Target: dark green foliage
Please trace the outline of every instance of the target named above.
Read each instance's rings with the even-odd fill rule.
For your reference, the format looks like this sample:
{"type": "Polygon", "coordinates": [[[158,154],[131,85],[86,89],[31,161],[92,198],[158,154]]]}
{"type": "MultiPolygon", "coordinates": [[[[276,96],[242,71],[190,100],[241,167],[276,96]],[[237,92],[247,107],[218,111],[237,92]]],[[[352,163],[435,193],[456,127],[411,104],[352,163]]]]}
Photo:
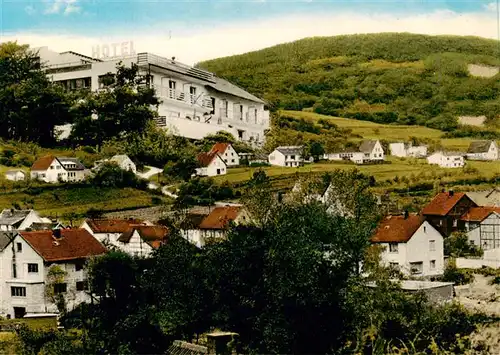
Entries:
{"type": "Polygon", "coordinates": [[[454,263],[449,263],[445,269],[442,279],[442,281],[449,282],[453,282],[457,285],[461,285],[468,284],[474,281],[474,276],[471,270],[462,269],[458,269],[454,263]]]}
{"type": "Polygon", "coordinates": [[[477,139],[486,140],[500,140],[500,132],[492,130],[479,129],[475,127],[469,126],[460,126],[459,128],[454,130],[450,132],[446,132],[443,136],[443,138],[458,138],[469,137],[477,139]]]}
{"type": "Polygon", "coordinates": [[[72,121],[69,113],[71,102],[69,96],[64,93],[62,89],[52,84],[40,67],[39,61],[36,54],[31,51],[27,46],[22,46],[12,42],[7,42],[0,45],[0,134],[1,138],[35,142],[47,147],[54,144],[54,126],[72,121]]]}
{"type": "Polygon", "coordinates": [[[233,190],[227,182],[222,185],[216,184],[212,178],[205,178],[195,177],[189,181],[181,184],[179,188],[178,197],[175,202],[173,207],[181,209],[196,205],[210,205],[217,201],[221,201],[231,199],[236,196],[233,190]]]}
{"type": "Polygon", "coordinates": [[[458,257],[477,256],[479,257],[483,255],[483,251],[476,246],[471,244],[468,239],[467,234],[459,232],[453,234],[449,237],[444,239],[444,254],[448,256],[454,257],[458,257]]]}
{"type": "Polygon", "coordinates": [[[178,160],[169,162],[165,165],[163,173],[167,176],[174,178],[179,178],[185,181],[189,180],[199,166],[199,164],[195,156],[191,155],[187,155],[182,157],[179,155],[178,160]]]}
{"type": "Polygon", "coordinates": [[[122,188],[126,187],[141,188],[143,189],[147,187],[147,182],[137,177],[132,171],[126,170],[121,169],[116,163],[105,163],[100,166],[98,170],[92,178],[91,176],[90,182],[95,185],[101,187],[117,187],[122,188]]]}
{"type": "Polygon", "coordinates": [[[449,131],[457,127],[456,117],[462,115],[485,115],[490,118],[500,114],[499,102],[500,88],[497,78],[484,79],[468,76],[467,64],[499,65],[499,51],[496,41],[472,37],[432,36],[403,33],[380,33],[382,34],[350,35],[309,38],[268,48],[250,53],[202,62],[198,65],[232,81],[271,103],[274,109],[287,109],[298,110],[314,108],[314,112],[382,123],[416,124],[449,131]]]}

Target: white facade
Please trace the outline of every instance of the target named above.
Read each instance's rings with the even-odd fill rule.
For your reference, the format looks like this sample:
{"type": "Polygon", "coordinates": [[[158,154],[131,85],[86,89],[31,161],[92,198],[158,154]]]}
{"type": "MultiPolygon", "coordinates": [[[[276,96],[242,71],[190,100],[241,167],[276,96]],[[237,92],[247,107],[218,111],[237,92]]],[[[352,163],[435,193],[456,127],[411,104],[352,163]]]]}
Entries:
{"type": "Polygon", "coordinates": [[[427,156],[427,152],[428,150],[427,146],[414,146],[400,142],[398,143],[391,143],[389,146],[391,156],[402,157],[413,157],[418,158],[427,156]]]}
{"type": "Polygon", "coordinates": [[[45,218],[41,217],[35,210],[29,210],[29,212],[26,210],[14,210],[4,209],[0,215],[0,231],[26,230],[31,227],[35,223],[51,223],[50,219],[45,218]],[[17,217],[7,218],[3,218],[4,215],[13,213],[17,215],[16,212],[20,212],[24,214],[24,215],[17,217]]]}
{"type": "Polygon", "coordinates": [[[134,173],[134,175],[137,171],[135,163],[126,155],[114,155],[109,161],[117,163],[119,167],[123,170],[130,171],[134,173]]]}
{"type": "Polygon", "coordinates": [[[50,164],[46,169],[32,169],[30,175],[31,179],[36,180],[40,180],[49,183],[56,183],[60,181],[80,181],[84,180],[88,172],[84,169],[76,170],[76,166],[74,158],[66,158],[68,159],[63,158],[54,158],[50,164]]]}
{"type": "Polygon", "coordinates": [[[201,167],[196,169],[196,175],[203,176],[213,176],[224,175],[227,173],[227,169],[226,165],[222,159],[217,153],[207,166],[201,167]]]}
{"type": "Polygon", "coordinates": [[[151,84],[162,102],[158,109],[159,118],[157,122],[159,126],[169,130],[174,134],[193,139],[201,139],[210,134],[214,134],[219,131],[227,131],[240,140],[259,145],[265,140],[264,133],[269,127],[269,111],[265,109],[263,101],[211,73],[179,63],[173,60],[145,53],[113,60],[101,61],[72,52],[58,53],[44,47],[37,49],[50,79],[63,85],[70,90],[84,89],[97,90],[103,87],[100,77],[110,72],[116,72],[116,66],[120,60],[126,67],[134,63],[139,66],[141,75],[151,74],[151,84]]]}
{"type": "Polygon", "coordinates": [[[368,161],[381,161],[385,160],[385,153],[380,141],[376,140],[377,141],[362,141],[357,151],[346,151],[329,153],[324,155],[324,159],[329,160],[349,160],[357,164],[362,164],[368,161]]]}
{"type": "Polygon", "coordinates": [[[496,249],[500,248],[500,214],[495,212],[491,212],[484,220],[479,223],[470,224],[466,222],[466,227],[468,231],[467,236],[470,243],[483,249],[484,250],[496,249]]]}
{"type": "Polygon", "coordinates": [[[427,158],[428,164],[438,165],[443,168],[460,168],[464,166],[465,162],[463,156],[458,154],[454,154],[439,152],[435,152],[427,158]]]}
{"type": "Polygon", "coordinates": [[[339,153],[334,153],[326,154],[324,155],[324,159],[334,161],[349,160],[357,164],[362,164],[365,160],[365,154],[361,152],[343,152],[339,153]]]}
{"type": "Polygon", "coordinates": [[[222,159],[228,167],[237,166],[240,164],[240,159],[238,154],[233,147],[229,144],[223,152],[219,152],[219,154],[222,159]]]}
{"type": "Polygon", "coordinates": [[[301,152],[301,147],[289,146],[291,147],[279,147],[269,154],[269,163],[272,165],[286,167],[298,167],[302,165],[304,161],[301,152]]]}
{"type": "MultiPolygon", "coordinates": [[[[379,140],[377,140],[371,149],[366,151],[362,151],[365,153],[365,159],[374,160],[383,160],[385,159],[385,155],[384,150],[379,140]]],[[[365,144],[361,144],[360,150],[363,150],[363,145],[365,144]]]]}
{"type": "MultiPolygon", "coordinates": [[[[18,234],[14,239],[3,251],[0,255],[0,281],[1,285],[0,294],[0,314],[5,317],[9,314],[13,319],[17,311],[23,310],[28,313],[58,312],[57,307],[45,294],[45,284],[51,265],[45,262],[42,257],[18,234]]],[[[77,290],[77,284],[86,281],[86,272],[74,260],[55,264],[67,273],[64,279],[67,289],[64,296],[70,310],[80,303],[90,299],[84,290],[77,290]]]]}
{"type": "Polygon", "coordinates": [[[142,239],[137,230],[134,230],[131,236],[129,241],[125,243],[126,242],[117,241],[115,245],[116,246],[123,251],[131,255],[142,257],[147,257],[152,253],[154,249],[147,243],[142,239]]]}
{"type": "Polygon", "coordinates": [[[442,275],[444,271],[444,255],[443,236],[425,220],[422,224],[407,242],[391,243],[379,243],[384,249],[381,256],[383,262],[388,266],[398,267],[401,272],[407,275],[420,276],[431,276],[442,275]]]}
{"type": "Polygon", "coordinates": [[[499,160],[500,158],[500,151],[498,146],[496,142],[495,141],[491,141],[488,148],[481,151],[480,151],[472,153],[467,153],[467,159],[472,160],[483,160],[492,161],[499,160]]]}
{"type": "Polygon", "coordinates": [[[7,180],[14,181],[24,181],[26,176],[26,175],[23,171],[19,170],[10,170],[5,173],[5,177],[7,180]]]}

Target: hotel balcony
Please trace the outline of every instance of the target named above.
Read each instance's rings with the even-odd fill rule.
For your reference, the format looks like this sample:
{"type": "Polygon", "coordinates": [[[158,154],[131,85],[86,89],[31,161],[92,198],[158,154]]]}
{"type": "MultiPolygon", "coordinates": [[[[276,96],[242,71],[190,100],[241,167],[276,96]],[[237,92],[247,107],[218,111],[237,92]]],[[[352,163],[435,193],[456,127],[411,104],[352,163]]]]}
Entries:
{"type": "Polygon", "coordinates": [[[196,105],[204,108],[209,110],[213,110],[212,102],[210,98],[191,94],[187,94],[181,91],[158,85],[153,85],[157,95],[159,98],[164,99],[171,100],[184,103],[188,105],[196,105]]]}

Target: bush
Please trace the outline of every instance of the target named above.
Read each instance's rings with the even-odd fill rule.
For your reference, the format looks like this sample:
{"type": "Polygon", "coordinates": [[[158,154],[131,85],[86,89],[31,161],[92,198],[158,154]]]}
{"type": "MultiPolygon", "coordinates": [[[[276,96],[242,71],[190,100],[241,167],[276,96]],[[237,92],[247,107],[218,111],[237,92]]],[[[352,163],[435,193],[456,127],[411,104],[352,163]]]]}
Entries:
{"type": "Polygon", "coordinates": [[[126,170],[122,170],[117,164],[113,163],[104,163],[93,177],[90,178],[90,181],[94,184],[101,187],[116,187],[120,188],[129,187],[144,189],[148,188],[147,187],[147,182],[144,180],[138,178],[133,172],[126,170]]]}
{"type": "Polygon", "coordinates": [[[470,270],[462,269],[458,269],[455,265],[450,263],[446,268],[442,277],[442,281],[449,282],[453,282],[457,285],[463,285],[471,283],[474,281],[474,276],[470,270]]]}

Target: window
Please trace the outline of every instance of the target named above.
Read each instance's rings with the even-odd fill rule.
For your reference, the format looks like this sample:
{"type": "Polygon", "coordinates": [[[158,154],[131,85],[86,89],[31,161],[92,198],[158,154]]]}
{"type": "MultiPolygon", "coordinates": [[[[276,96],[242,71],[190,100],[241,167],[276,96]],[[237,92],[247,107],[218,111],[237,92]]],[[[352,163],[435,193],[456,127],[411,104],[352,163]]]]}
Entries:
{"type": "Polygon", "coordinates": [[[79,262],[80,263],[76,263],[75,266],[75,271],[79,271],[83,269],[83,263],[79,262]]]}
{"type": "Polygon", "coordinates": [[[40,272],[38,270],[38,264],[34,263],[29,263],[28,266],[28,273],[36,273],[40,272]]]}
{"type": "Polygon", "coordinates": [[[426,233],[426,226],[424,226],[423,229],[424,233],[426,233]]]}
{"type": "Polygon", "coordinates": [[[196,87],[191,86],[190,89],[190,94],[192,95],[196,95],[196,87]]]}
{"type": "Polygon", "coordinates": [[[295,155],[291,155],[290,158],[291,160],[295,160],[295,155]]]}
{"type": "Polygon", "coordinates": [[[54,166],[50,166],[50,169],[53,170],[54,168],[54,166]]]}
{"type": "Polygon", "coordinates": [[[17,278],[17,266],[15,262],[13,262],[12,267],[12,276],[14,279],[17,278]]]}
{"type": "Polygon", "coordinates": [[[12,286],[11,289],[11,296],[14,297],[26,297],[26,288],[24,287],[18,287],[12,286]]]}
{"type": "Polygon", "coordinates": [[[235,159],[232,159],[231,162],[234,163],[235,161],[235,159]]]}
{"type": "Polygon", "coordinates": [[[436,268],[436,262],[435,260],[431,260],[430,263],[430,269],[433,270],[436,268]]]}
{"type": "Polygon", "coordinates": [[[435,240],[430,240],[429,243],[429,249],[430,251],[434,251],[436,250],[435,247],[435,240]]]}
{"type": "Polygon", "coordinates": [[[88,285],[87,281],[77,281],[76,284],[76,290],[79,291],[83,291],[88,289],[88,285]]]}
{"type": "Polygon", "coordinates": [[[390,267],[393,268],[397,268],[399,267],[399,263],[395,262],[390,262],[390,267]]]}
{"type": "Polygon", "coordinates": [[[392,253],[398,253],[398,243],[389,243],[389,252],[392,253]]]}
{"type": "Polygon", "coordinates": [[[54,285],[54,292],[55,294],[64,293],[67,291],[67,284],[65,283],[58,283],[54,285]]]}
{"type": "Polygon", "coordinates": [[[18,242],[19,243],[16,243],[17,252],[22,252],[22,243],[18,242]]]}
{"type": "Polygon", "coordinates": [[[169,89],[175,90],[176,88],[176,82],[171,80],[169,80],[169,89]]]}
{"type": "Polygon", "coordinates": [[[411,274],[421,274],[423,271],[423,262],[413,262],[411,263],[410,264],[410,268],[411,274]]]}

